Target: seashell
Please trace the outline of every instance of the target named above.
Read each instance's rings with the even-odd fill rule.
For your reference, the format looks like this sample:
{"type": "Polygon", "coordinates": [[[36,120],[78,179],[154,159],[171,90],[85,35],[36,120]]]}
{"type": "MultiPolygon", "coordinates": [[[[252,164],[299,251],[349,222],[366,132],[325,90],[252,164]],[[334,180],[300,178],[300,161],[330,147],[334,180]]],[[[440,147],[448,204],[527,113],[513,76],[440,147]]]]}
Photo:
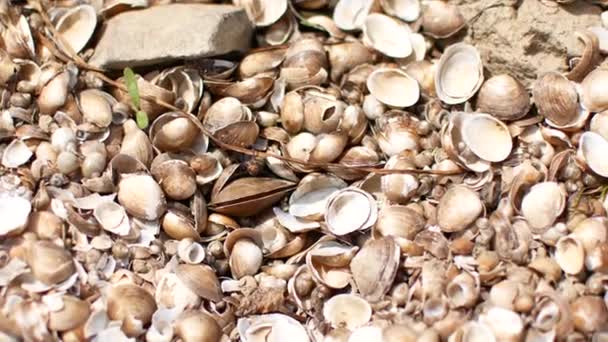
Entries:
{"type": "Polygon", "coordinates": [[[306,38],[297,41],[291,45],[286,52],[285,59],[280,72],[280,76],[285,82],[288,89],[294,89],[303,86],[319,85],[325,82],[328,76],[328,62],[326,52],[319,40],[310,38],[306,38]]]}
{"type": "Polygon", "coordinates": [[[161,223],[164,232],[170,237],[178,240],[190,238],[196,241],[200,240],[200,233],[195,226],[193,219],[186,210],[181,210],[178,208],[169,208],[163,217],[161,223]]]}
{"type": "Polygon", "coordinates": [[[480,318],[480,322],[486,324],[493,332],[497,340],[520,340],[524,330],[524,325],[519,315],[512,311],[504,308],[495,307],[490,309],[487,313],[480,318]]]}
{"type": "Polygon", "coordinates": [[[378,239],[369,239],[355,256],[350,264],[350,268],[355,282],[362,296],[367,300],[371,302],[378,302],[391,288],[399,267],[400,254],[400,250],[397,244],[391,236],[378,239]]]}
{"type": "MultiPolygon", "coordinates": [[[[49,211],[43,211],[38,211],[31,213],[28,222],[28,230],[35,233],[39,239],[53,240],[60,237],[65,227],[61,218],[49,211]]],[[[19,214],[17,209],[13,209],[10,213],[16,216],[21,218],[23,214],[19,214]]]]}
{"type": "Polygon", "coordinates": [[[413,240],[418,232],[420,232],[425,226],[426,222],[424,216],[420,213],[406,206],[398,205],[388,205],[383,207],[379,212],[377,221],[374,227],[374,232],[384,237],[391,236],[403,247],[404,240],[413,240]]]}
{"type": "Polygon", "coordinates": [[[350,294],[340,294],[332,297],[325,302],[323,306],[323,317],[333,328],[343,327],[352,331],[366,324],[371,319],[372,309],[370,305],[367,301],[356,295],[350,294]]]}
{"type": "Polygon", "coordinates": [[[254,108],[260,108],[265,104],[272,89],[273,89],[274,79],[263,75],[260,75],[232,83],[208,83],[207,86],[210,92],[217,96],[228,97],[233,97],[244,103],[254,108]]]}
{"type": "Polygon", "coordinates": [[[239,76],[243,79],[253,77],[259,74],[262,74],[273,71],[280,66],[284,59],[286,51],[286,48],[270,48],[251,52],[242,59],[238,67],[239,76]]]}
{"type": "Polygon", "coordinates": [[[373,96],[381,102],[392,107],[408,107],[414,105],[418,100],[420,96],[420,90],[417,81],[405,72],[399,69],[385,68],[380,68],[371,73],[367,80],[367,86],[372,96],[373,96]]]}
{"type": "Polygon", "coordinates": [[[67,10],[57,21],[55,25],[56,30],[62,37],[62,41],[68,44],[73,52],[76,53],[80,52],[87,44],[90,39],[93,35],[97,22],[97,17],[94,6],[88,5],[79,5],[67,10]]]}
{"type": "MultiPolygon", "coordinates": [[[[457,43],[446,48],[437,65],[434,80],[437,95],[441,101],[447,104],[456,104],[465,102],[471,98],[479,89],[484,81],[483,70],[483,66],[480,55],[476,48],[470,45],[463,43],[457,43]]],[[[441,1],[431,1],[432,4],[440,3],[445,4],[441,1]]]]}
{"type": "Polygon", "coordinates": [[[224,243],[224,254],[229,256],[229,263],[232,274],[234,278],[239,279],[245,276],[256,274],[262,265],[263,257],[262,251],[263,243],[260,232],[254,229],[241,228],[234,231],[228,235],[224,243]]]}
{"type": "MultiPolygon", "coordinates": [[[[339,157],[338,162],[343,165],[351,167],[362,166],[368,166],[377,165],[379,161],[379,155],[373,150],[364,146],[354,146],[347,150],[339,157]]],[[[333,169],[329,168],[332,172],[342,179],[347,180],[356,180],[365,177],[365,172],[361,172],[356,170],[333,169]]]]}
{"type": "Polygon", "coordinates": [[[192,291],[202,298],[209,301],[219,302],[223,296],[217,276],[212,268],[206,265],[194,265],[182,264],[177,266],[175,271],[178,278],[192,291]]]}
{"type": "Polygon", "coordinates": [[[572,316],[575,328],[584,333],[592,333],[604,329],[608,320],[608,310],[606,307],[605,301],[601,298],[596,296],[582,296],[575,299],[571,304],[572,316]]]}
{"type": "Polygon", "coordinates": [[[188,239],[183,239],[178,242],[177,248],[177,254],[181,260],[188,264],[200,264],[205,258],[205,249],[200,244],[188,239]]]}
{"type": "Polygon", "coordinates": [[[498,119],[510,121],[519,119],[527,115],[531,105],[530,97],[526,89],[518,80],[511,76],[506,74],[503,74],[492,77],[484,82],[479,91],[477,98],[477,111],[491,114],[498,119]]]}
{"type": "Polygon", "coordinates": [[[533,186],[523,198],[520,211],[532,229],[543,229],[551,226],[564,210],[566,196],[565,192],[557,183],[551,182],[543,182],[533,186]]]}
{"type": "Polygon", "coordinates": [[[594,115],[590,121],[589,128],[590,131],[601,135],[604,139],[608,140],[608,112],[604,111],[594,115]]]}
{"type": "Polygon", "coordinates": [[[608,141],[606,140],[600,135],[594,132],[589,131],[583,133],[580,138],[579,147],[577,152],[577,156],[582,159],[591,170],[602,177],[608,177],[608,168],[603,161],[604,157],[601,151],[608,147],[608,141]]]}
{"type": "Polygon", "coordinates": [[[475,113],[463,120],[461,130],[462,137],[463,141],[472,152],[481,159],[491,162],[499,162],[504,160],[509,156],[512,149],[512,142],[510,133],[508,127],[500,121],[487,114],[479,113],[475,113]]]}
{"type": "Polygon", "coordinates": [[[422,93],[432,97],[436,97],[435,84],[435,80],[434,76],[435,74],[436,64],[430,62],[426,60],[421,60],[419,61],[414,61],[407,64],[404,69],[405,72],[417,81],[422,92],[422,93]]]}
{"type": "Polygon", "coordinates": [[[193,311],[185,311],[175,320],[175,333],[183,342],[210,341],[220,341],[222,334],[221,328],[215,319],[209,315],[203,312],[193,311]]]}
{"type": "Polygon", "coordinates": [[[137,125],[134,120],[126,120],[123,124],[124,135],[120,149],[120,153],[131,157],[137,160],[146,166],[151,163],[153,156],[153,149],[149,139],[145,132],[142,131],[137,125]]]}
{"type": "Polygon", "coordinates": [[[608,85],[608,70],[601,68],[597,68],[589,73],[582,81],[580,85],[581,93],[581,102],[585,109],[591,112],[599,112],[608,109],[608,100],[605,95],[605,90],[608,85]]]}
{"type": "Polygon", "coordinates": [[[203,81],[197,70],[184,67],[175,67],[164,70],[152,80],[158,86],[169,90],[176,95],[176,105],[189,113],[193,111],[195,107],[199,102],[203,94],[203,81]]]}
{"type": "MultiPolygon", "coordinates": [[[[37,71],[39,76],[40,71],[39,67],[35,63],[27,61],[23,65],[19,65],[12,61],[10,57],[3,49],[0,53],[0,85],[4,87],[16,74],[26,74],[26,70],[29,71],[37,71]],[[20,71],[23,67],[24,71],[20,71]]],[[[17,88],[19,92],[25,90],[23,86],[17,88]]],[[[36,89],[37,85],[37,84],[29,89],[33,90],[36,89]]],[[[26,77],[18,77],[21,79],[26,77]]]]}
{"type": "Polygon", "coordinates": [[[68,97],[68,92],[75,81],[67,70],[57,74],[42,87],[37,102],[40,110],[42,114],[54,114],[56,110],[63,106],[66,102],[68,97]]]}
{"type": "Polygon", "coordinates": [[[333,45],[327,47],[329,63],[331,67],[330,78],[337,83],[342,77],[345,74],[357,66],[360,65],[373,62],[375,56],[371,50],[363,44],[356,42],[345,42],[345,43],[333,45]]]}
{"type": "Polygon", "coordinates": [[[333,17],[334,22],[340,29],[348,31],[356,30],[362,27],[366,18],[374,6],[374,0],[339,0],[334,8],[333,17]]]}
{"type": "Polygon", "coordinates": [[[151,320],[153,314],[157,309],[153,296],[137,285],[127,283],[125,284],[119,284],[111,287],[107,300],[107,314],[110,320],[117,320],[121,322],[121,328],[127,336],[134,337],[141,335],[145,332],[144,328],[151,320]]]}
{"type": "Polygon", "coordinates": [[[112,108],[117,102],[111,95],[102,91],[95,89],[88,89],[81,92],[78,96],[78,101],[79,107],[85,121],[93,124],[99,127],[108,127],[112,122],[113,113],[112,108]]]}
{"type": "Polygon", "coordinates": [[[485,341],[490,342],[495,342],[496,340],[494,334],[490,328],[487,324],[481,323],[474,321],[470,321],[459,327],[452,333],[447,341],[477,342],[485,341]]]}
{"type": "Polygon", "coordinates": [[[462,15],[457,5],[438,0],[427,1],[422,12],[422,31],[434,38],[446,38],[451,36],[461,30],[466,25],[466,21],[462,15]]]}
{"type": "Polygon", "coordinates": [[[563,271],[568,274],[576,274],[580,272],[584,269],[585,253],[582,243],[573,235],[560,237],[555,246],[555,260],[563,271]]]}
{"type": "Polygon", "coordinates": [[[387,155],[391,157],[401,153],[407,150],[418,151],[419,147],[419,136],[415,128],[417,120],[401,114],[401,112],[396,111],[391,113],[385,113],[380,119],[376,121],[377,127],[377,131],[375,135],[380,149],[387,155]]]}
{"type": "Polygon", "coordinates": [[[274,1],[270,0],[255,1],[251,0],[234,0],[234,4],[245,9],[249,17],[257,27],[262,27],[267,26],[272,24],[281,18],[287,9],[287,1],[285,0],[274,1]]]}
{"type": "Polygon", "coordinates": [[[304,327],[295,319],[287,315],[272,313],[261,315],[251,315],[238,319],[237,324],[237,330],[242,341],[245,342],[253,342],[263,338],[267,338],[273,341],[282,341],[289,340],[295,342],[311,342],[304,327]]]}
{"type": "Polygon", "coordinates": [[[406,27],[388,16],[382,14],[375,13],[367,15],[362,26],[363,32],[363,36],[362,40],[364,44],[371,47],[387,56],[395,58],[405,58],[412,54],[412,49],[411,42],[409,38],[410,33],[406,27]]]}
{"type": "Polygon", "coordinates": [[[162,189],[154,180],[151,176],[143,175],[130,175],[121,180],[118,186],[118,201],[126,210],[130,214],[136,217],[148,220],[154,220],[159,218],[166,210],[166,201],[162,189]]]}
{"type": "Polygon", "coordinates": [[[28,263],[35,278],[43,283],[47,285],[54,285],[64,281],[74,274],[76,271],[70,252],[63,248],[49,241],[42,240],[34,242],[28,250],[28,263]]]}
{"type": "Polygon", "coordinates": [[[465,308],[474,306],[478,299],[480,290],[478,284],[471,274],[463,272],[452,279],[446,286],[446,293],[448,297],[448,301],[451,308],[458,308],[463,307],[465,308]]]}
{"type": "Polygon", "coordinates": [[[295,183],[288,181],[274,178],[254,177],[247,177],[238,179],[225,186],[217,194],[213,196],[209,205],[214,211],[228,215],[243,216],[251,216],[271,206],[283,197],[285,193],[293,189],[295,183]]]}
{"type": "Polygon", "coordinates": [[[148,0],[111,0],[107,2],[104,2],[104,6],[99,10],[99,14],[108,19],[118,14],[132,9],[143,8],[148,7],[148,0]]]}
{"type": "Polygon", "coordinates": [[[89,303],[74,296],[68,295],[63,295],[61,299],[63,306],[61,309],[49,312],[48,323],[49,329],[56,331],[67,331],[76,328],[85,323],[91,313],[91,309],[89,303]]]}
{"type": "MultiPolygon", "coordinates": [[[[415,193],[419,185],[417,178],[411,174],[393,174],[389,175],[385,175],[381,177],[381,191],[388,200],[402,204],[406,203],[415,193]]],[[[415,168],[415,166],[406,153],[395,155],[390,157],[385,166],[386,169],[402,169],[415,168]]]]}
{"type": "Polygon", "coordinates": [[[221,164],[218,159],[214,157],[210,154],[203,154],[193,157],[190,161],[190,166],[196,174],[195,178],[197,184],[202,185],[210,183],[217,179],[221,175],[223,168],[221,164]]]}
{"type": "Polygon", "coordinates": [[[346,287],[353,278],[349,269],[349,264],[359,247],[351,247],[342,245],[334,241],[322,241],[306,253],[306,263],[311,273],[313,279],[317,282],[329,287],[338,289],[346,287]]]}
{"type": "Polygon", "coordinates": [[[465,229],[479,217],[483,210],[483,205],[477,193],[462,185],[454,185],[448,189],[441,198],[437,207],[437,218],[439,226],[444,232],[457,232],[465,229]]]}
{"type": "Polygon", "coordinates": [[[174,159],[162,162],[158,165],[153,165],[151,169],[151,173],[161,186],[164,192],[167,197],[176,200],[184,200],[193,196],[197,189],[196,176],[195,172],[185,161],[174,159]]]}
{"type": "Polygon", "coordinates": [[[421,10],[419,0],[381,0],[380,3],[385,13],[389,15],[397,17],[405,21],[410,22],[415,21],[421,15],[421,10]]]}
{"type": "Polygon", "coordinates": [[[33,154],[27,145],[22,141],[18,139],[14,139],[4,150],[2,158],[2,165],[8,168],[16,168],[26,163],[30,159],[33,154]]]}
{"type": "Polygon", "coordinates": [[[577,62],[565,76],[570,80],[576,82],[581,82],[586,75],[602,61],[600,54],[600,45],[598,37],[593,33],[588,30],[580,31],[575,32],[576,38],[582,42],[584,46],[584,49],[580,57],[577,62]]]}
{"type": "Polygon", "coordinates": [[[289,213],[294,216],[307,219],[320,219],[323,215],[327,207],[327,203],[332,194],[348,186],[344,181],[334,176],[328,174],[310,173],[302,179],[295,190],[291,195],[289,199],[289,213]]]}
{"type": "Polygon", "coordinates": [[[177,277],[175,273],[169,272],[165,272],[160,278],[156,287],[154,295],[156,303],[160,306],[164,308],[174,309],[178,311],[182,311],[189,308],[196,307],[200,304],[201,300],[192,290],[177,277]]]}
{"type": "Polygon", "coordinates": [[[34,40],[32,36],[30,27],[25,16],[21,15],[16,24],[8,24],[6,28],[2,33],[3,46],[6,51],[11,57],[15,58],[28,59],[35,56],[35,49],[34,40]]]}
{"type": "Polygon", "coordinates": [[[153,123],[150,128],[150,137],[154,146],[164,152],[181,152],[189,150],[197,154],[201,154],[207,152],[208,141],[208,137],[204,136],[196,122],[196,118],[190,115],[186,115],[178,112],[169,112],[158,117],[153,123]]]}
{"type": "Polygon", "coordinates": [[[128,235],[131,229],[129,219],[124,208],[116,203],[111,201],[104,201],[97,206],[93,212],[94,217],[105,230],[118,235],[123,236],[128,235]]]}
{"type": "Polygon", "coordinates": [[[554,72],[550,72],[540,77],[536,82],[532,90],[534,101],[540,114],[547,118],[548,122],[558,126],[565,126],[575,121],[578,116],[578,96],[574,84],[563,76],[554,72]]]}
{"type": "Polygon", "coordinates": [[[377,206],[373,197],[364,191],[357,188],[346,188],[335,192],[328,198],[325,211],[325,217],[328,230],[338,236],[344,235],[371,227],[376,222],[377,216],[377,206]]]}

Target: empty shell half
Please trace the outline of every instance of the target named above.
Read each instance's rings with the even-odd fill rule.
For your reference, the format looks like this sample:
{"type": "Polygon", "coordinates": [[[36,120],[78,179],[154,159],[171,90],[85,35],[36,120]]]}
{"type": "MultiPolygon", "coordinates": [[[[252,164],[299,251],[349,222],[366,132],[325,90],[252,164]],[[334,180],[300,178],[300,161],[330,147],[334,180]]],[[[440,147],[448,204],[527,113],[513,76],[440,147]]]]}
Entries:
{"type": "Polygon", "coordinates": [[[413,51],[409,37],[410,33],[406,26],[392,18],[382,14],[374,13],[367,16],[363,24],[363,42],[367,45],[387,56],[395,58],[404,58],[410,55],[413,51]]]}
{"type": "Polygon", "coordinates": [[[420,89],[417,81],[402,70],[393,68],[382,68],[376,70],[370,74],[367,80],[367,86],[371,94],[381,102],[389,106],[396,107],[408,107],[414,105],[418,100],[420,96],[420,89]]]}
{"type": "Polygon", "coordinates": [[[323,318],[335,328],[340,327],[344,327],[352,331],[370,321],[372,312],[372,309],[370,305],[367,301],[356,295],[350,294],[340,294],[333,297],[326,301],[323,307],[323,318]]]}
{"type": "Polygon", "coordinates": [[[558,183],[552,182],[545,182],[536,184],[530,188],[529,192],[524,196],[521,205],[521,213],[526,219],[528,223],[532,228],[541,229],[551,226],[564,210],[566,201],[566,192],[558,183]]]}
{"type": "Polygon", "coordinates": [[[331,233],[339,236],[348,234],[355,231],[365,229],[370,227],[376,222],[377,216],[377,206],[374,198],[366,192],[357,188],[351,188],[349,187],[336,192],[327,200],[327,206],[325,212],[327,227],[331,233]]]}
{"type": "Polygon", "coordinates": [[[483,64],[478,50],[473,46],[463,43],[459,43],[450,46],[446,49],[441,57],[436,69],[435,76],[435,82],[436,92],[440,100],[448,104],[456,104],[465,102],[473,96],[481,86],[484,80],[483,71],[483,64]]]}

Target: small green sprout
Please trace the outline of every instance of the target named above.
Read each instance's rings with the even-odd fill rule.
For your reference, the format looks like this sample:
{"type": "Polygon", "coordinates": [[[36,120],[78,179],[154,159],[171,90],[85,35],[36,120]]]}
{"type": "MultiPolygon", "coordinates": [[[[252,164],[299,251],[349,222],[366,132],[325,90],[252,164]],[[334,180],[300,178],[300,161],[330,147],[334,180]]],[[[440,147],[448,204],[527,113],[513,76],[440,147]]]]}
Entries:
{"type": "Polygon", "coordinates": [[[124,77],[126,86],[131,99],[133,110],[137,113],[135,114],[137,124],[140,129],[144,129],[148,126],[149,122],[148,118],[147,113],[140,108],[140,96],[137,83],[134,72],[131,68],[126,67],[123,72],[124,77]]]}

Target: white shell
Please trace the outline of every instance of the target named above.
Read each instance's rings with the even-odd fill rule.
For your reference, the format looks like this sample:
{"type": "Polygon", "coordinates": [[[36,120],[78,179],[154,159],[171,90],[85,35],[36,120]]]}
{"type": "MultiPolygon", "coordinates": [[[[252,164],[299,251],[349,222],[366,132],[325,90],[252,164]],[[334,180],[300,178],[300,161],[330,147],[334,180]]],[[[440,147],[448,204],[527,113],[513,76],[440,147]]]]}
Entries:
{"type": "Polygon", "coordinates": [[[106,201],[99,204],[94,210],[93,215],[105,230],[118,235],[123,236],[128,234],[130,230],[130,226],[129,219],[124,208],[115,202],[106,201]]]}
{"type": "Polygon", "coordinates": [[[367,86],[372,96],[373,96],[381,102],[392,107],[408,107],[413,105],[419,100],[420,94],[420,89],[417,81],[402,70],[393,68],[384,68],[373,71],[368,77],[367,82],[367,86]]]}
{"type": "Polygon", "coordinates": [[[3,236],[12,232],[18,231],[23,228],[24,228],[27,223],[31,208],[30,202],[23,198],[19,197],[0,197],[0,217],[3,217],[0,221],[0,236],[3,236]]]}
{"type": "Polygon", "coordinates": [[[385,12],[390,15],[395,16],[405,21],[411,22],[416,20],[420,16],[421,12],[420,0],[380,0],[380,4],[385,12]]]}
{"type": "Polygon", "coordinates": [[[504,123],[488,114],[479,113],[475,113],[463,120],[462,127],[462,139],[475,155],[484,160],[492,162],[499,162],[504,160],[509,156],[512,149],[512,139],[508,128],[504,123]]]}
{"type": "Polygon", "coordinates": [[[600,135],[594,132],[586,132],[581,135],[579,145],[578,154],[586,163],[593,172],[603,177],[608,177],[608,160],[605,156],[605,153],[608,149],[608,141],[606,140],[600,135]]]}
{"type": "Polygon", "coordinates": [[[331,198],[327,200],[327,206],[325,211],[327,227],[332,233],[339,236],[348,234],[355,231],[365,229],[370,227],[377,221],[377,206],[373,197],[366,192],[357,188],[347,188],[334,193],[331,198]]]}
{"type": "Polygon", "coordinates": [[[483,71],[483,66],[479,52],[475,47],[464,43],[459,43],[450,46],[446,49],[441,57],[436,70],[435,77],[435,85],[437,94],[440,100],[448,104],[456,104],[465,102],[473,96],[479,89],[484,80],[483,71]]]}
{"type": "Polygon", "coordinates": [[[339,0],[335,7],[333,14],[333,19],[335,23],[340,29],[349,31],[353,30],[360,29],[369,13],[374,3],[374,0],[339,0]]]}
{"type": "Polygon", "coordinates": [[[325,320],[335,328],[340,327],[344,327],[352,331],[353,330],[366,324],[371,318],[372,310],[370,305],[367,301],[356,295],[348,294],[339,294],[341,295],[336,295],[326,301],[323,307],[323,315],[325,320]]]}
{"type": "Polygon", "coordinates": [[[556,219],[564,211],[566,197],[565,192],[558,183],[552,182],[542,182],[534,185],[523,198],[521,205],[521,212],[531,227],[538,229],[543,229],[552,225],[556,219]]]}
{"type": "Polygon", "coordinates": [[[26,163],[30,158],[33,154],[26,144],[22,140],[16,139],[10,143],[4,151],[2,158],[2,165],[8,168],[16,168],[26,163]]]}
{"type": "Polygon", "coordinates": [[[398,22],[394,19],[382,14],[374,13],[367,16],[363,24],[363,42],[387,56],[397,58],[405,58],[412,54],[412,49],[411,42],[409,38],[410,33],[406,26],[398,22]]]}
{"type": "Polygon", "coordinates": [[[564,236],[558,240],[555,246],[555,255],[554,257],[556,262],[565,273],[570,274],[576,274],[582,271],[585,265],[585,254],[584,247],[580,240],[571,234],[572,235],[564,236]]]}
{"type": "Polygon", "coordinates": [[[286,315],[273,313],[274,314],[252,315],[242,318],[237,321],[237,328],[242,342],[273,341],[309,342],[310,340],[304,327],[296,320],[286,315]]]}
{"type": "Polygon", "coordinates": [[[200,264],[205,258],[205,250],[202,245],[189,239],[183,239],[178,243],[177,248],[177,253],[180,259],[186,263],[191,264],[200,264]]]}
{"type": "Polygon", "coordinates": [[[97,17],[94,7],[89,5],[79,5],[69,10],[62,15],[57,22],[56,27],[57,31],[61,34],[64,41],[69,44],[72,50],[76,53],[80,52],[86,45],[94,33],[97,22],[97,17]]]}

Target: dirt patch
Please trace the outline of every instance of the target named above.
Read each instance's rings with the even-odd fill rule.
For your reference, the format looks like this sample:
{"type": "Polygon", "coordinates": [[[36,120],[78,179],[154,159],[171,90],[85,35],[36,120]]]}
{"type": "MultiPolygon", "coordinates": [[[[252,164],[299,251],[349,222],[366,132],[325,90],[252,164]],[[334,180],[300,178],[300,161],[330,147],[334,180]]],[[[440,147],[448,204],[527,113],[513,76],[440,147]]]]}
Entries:
{"type": "Polygon", "coordinates": [[[456,0],[463,14],[469,22],[467,32],[458,38],[476,46],[482,55],[486,69],[491,75],[508,73],[522,81],[527,87],[539,75],[549,71],[566,70],[568,57],[576,55],[582,50],[582,45],[576,40],[575,32],[593,26],[601,25],[600,20],[601,8],[583,1],[577,1],[572,4],[561,6],[552,6],[544,4],[541,0],[526,0],[518,1],[506,0],[490,1],[468,0],[456,0]]]}

